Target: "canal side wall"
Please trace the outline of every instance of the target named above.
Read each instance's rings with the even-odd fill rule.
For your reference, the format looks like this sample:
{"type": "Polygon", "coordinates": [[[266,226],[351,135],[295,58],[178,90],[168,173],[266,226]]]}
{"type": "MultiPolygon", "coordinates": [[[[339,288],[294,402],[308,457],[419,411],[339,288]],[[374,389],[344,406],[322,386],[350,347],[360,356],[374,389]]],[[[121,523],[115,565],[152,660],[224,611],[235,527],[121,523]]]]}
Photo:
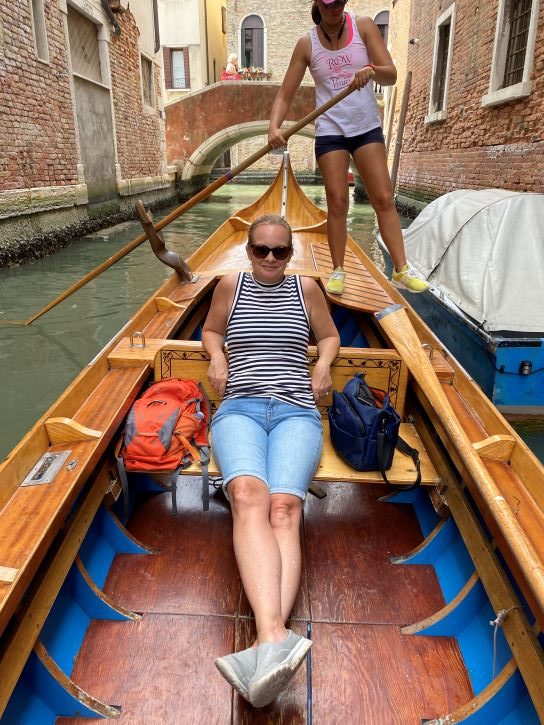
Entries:
{"type": "Polygon", "coordinates": [[[121,12],[107,16],[99,0],[60,0],[42,3],[7,3],[0,17],[0,267],[35,259],[71,242],[72,238],[133,217],[134,202],[141,198],[150,209],[169,204],[176,199],[175,170],[167,164],[161,84],[161,55],[154,53],[152,3],[142,0],[120,1],[121,12]]]}
{"type": "Polygon", "coordinates": [[[392,164],[398,136],[404,83],[408,70],[412,72],[396,189],[400,197],[426,203],[453,189],[501,188],[529,192],[544,192],[544,138],[542,127],[544,104],[544,3],[533,0],[529,3],[531,12],[522,79],[503,88],[504,80],[504,57],[508,40],[508,2],[475,3],[465,0],[444,3],[440,0],[399,0],[391,10],[390,41],[399,76],[389,160],[392,164]],[[437,59],[440,55],[440,30],[449,24],[449,64],[444,75],[445,90],[443,108],[437,110],[437,59]]]}

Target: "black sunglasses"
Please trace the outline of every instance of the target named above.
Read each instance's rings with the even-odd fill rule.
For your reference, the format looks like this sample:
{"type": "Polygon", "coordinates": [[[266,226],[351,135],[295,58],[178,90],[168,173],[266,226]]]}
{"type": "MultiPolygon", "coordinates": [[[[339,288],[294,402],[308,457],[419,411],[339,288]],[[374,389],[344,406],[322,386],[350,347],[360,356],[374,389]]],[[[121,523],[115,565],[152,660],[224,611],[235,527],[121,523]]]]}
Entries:
{"type": "Polygon", "coordinates": [[[248,243],[248,247],[252,250],[253,255],[258,259],[265,259],[271,251],[276,260],[286,260],[292,250],[292,246],[279,246],[271,248],[265,245],[248,243]]]}

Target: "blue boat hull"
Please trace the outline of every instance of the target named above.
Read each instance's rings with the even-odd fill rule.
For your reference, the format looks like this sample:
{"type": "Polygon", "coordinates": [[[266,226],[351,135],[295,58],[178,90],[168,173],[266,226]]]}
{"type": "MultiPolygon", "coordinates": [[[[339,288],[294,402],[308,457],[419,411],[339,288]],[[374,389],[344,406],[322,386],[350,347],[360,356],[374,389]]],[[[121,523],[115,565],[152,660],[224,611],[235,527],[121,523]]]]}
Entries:
{"type": "MultiPolygon", "coordinates": [[[[503,414],[544,415],[544,337],[511,337],[479,331],[462,317],[455,314],[455,310],[445,303],[434,293],[415,294],[403,291],[404,296],[419,315],[440,339],[452,354],[503,414]]],[[[391,261],[384,251],[387,274],[391,273],[391,261]]]]}

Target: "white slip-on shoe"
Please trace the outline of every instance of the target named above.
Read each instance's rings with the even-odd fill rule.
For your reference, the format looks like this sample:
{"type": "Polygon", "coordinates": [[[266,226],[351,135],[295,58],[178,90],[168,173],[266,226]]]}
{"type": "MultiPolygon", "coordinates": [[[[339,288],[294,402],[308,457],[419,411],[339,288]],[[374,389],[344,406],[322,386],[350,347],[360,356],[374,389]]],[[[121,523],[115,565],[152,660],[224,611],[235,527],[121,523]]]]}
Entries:
{"type": "Polygon", "coordinates": [[[289,629],[287,638],[282,643],[264,643],[259,645],[257,649],[257,666],[254,677],[250,682],[248,690],[249,700],[254,707],[262,707],[272,702],[276,697],[287,685],[303,662],[312,644],[311,640],[298,635],[289,629]]]}
{"type": "Polygon", "coordinates": [[[249,683],[255,674],[257,663],[257,647],[251,647],[251,648],[222,657],[216,659],[215,664],[217,668],[226,681],[235,689],[247,700],[249,700],[248,691],[249,683]]]}

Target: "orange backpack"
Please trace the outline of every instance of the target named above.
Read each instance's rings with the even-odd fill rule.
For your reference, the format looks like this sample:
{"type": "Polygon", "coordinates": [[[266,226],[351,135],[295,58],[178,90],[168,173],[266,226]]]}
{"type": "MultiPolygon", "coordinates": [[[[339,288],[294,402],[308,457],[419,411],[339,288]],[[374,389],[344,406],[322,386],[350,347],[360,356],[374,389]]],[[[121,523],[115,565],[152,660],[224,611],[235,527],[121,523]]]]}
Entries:
{"type": "Polygon", "coordinates": [[[200,384],[192,379],[167,378],[151,385],[133,405],[127,417],[122,448],[119,458],[121,477],[126,479],[126,472],[144,472],[171,471],[170,484],[173,494],[173,507],[175,511],[175,484],[180,470],[199,460],[202,466],[204,510],[207,510],[208,488],[207,466],[210,458],[208,434],[210,418],[210,407],[209,402],[200,384]]]}

